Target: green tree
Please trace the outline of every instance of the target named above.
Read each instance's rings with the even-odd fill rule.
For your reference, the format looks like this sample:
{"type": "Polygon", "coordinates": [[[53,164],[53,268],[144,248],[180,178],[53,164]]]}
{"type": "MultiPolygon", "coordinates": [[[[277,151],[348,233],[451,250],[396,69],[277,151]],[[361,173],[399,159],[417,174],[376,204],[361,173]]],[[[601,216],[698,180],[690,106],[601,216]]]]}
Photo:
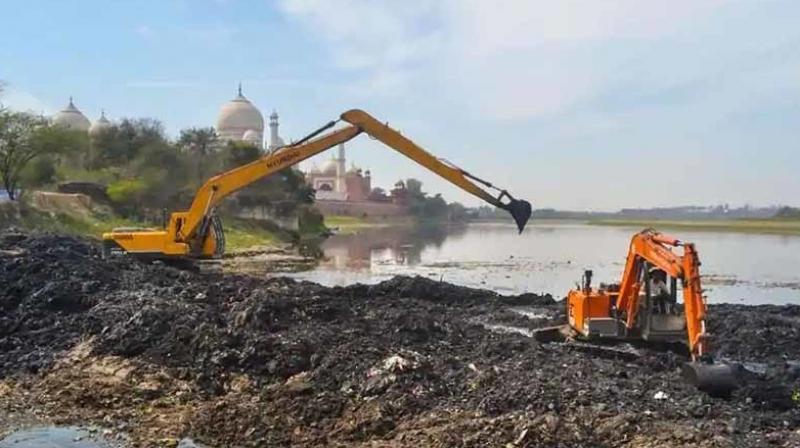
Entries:
{"type": "Polygon", "coordinates": [[[153,144],[167,144],[168,140],[165,136],[163,126],[158,120],[147,118],[134,119],[126,118],[113,125],[108,129],[92,140],[91,150],[85,165],[86,169],[94,169],[124,166],[135,158],[143,147],[153,144]]]}
{"type": "Polygon", "coordinates": [[[795,208],[787,206],[782,206],[784,207],[780,207],[774,216],[775,218],[786,219],[796,219],[800,218],[800,208],[795,208]]]}
{"type": "Polygon", "coordinates": [[[129,165],[128,169],[130,176],[141,179],[145,185],[143,196],[144,202],[148,208],[155,209],[166,208],[170,209],[187,207],[196,188],[191,179],[193,171],[191,163],[191,156],[183,153],[174,145],[167,142],[153,142],[139,149],[136,157],[129,165]]]}
{"type": "Polygon", "coordinates": [[[84,132],[70,130],[55,126],[38,126],[32,137],[33,144],[39,147],[41,153],[50,157],[54,165],[66,164],[75,166],[74,161],[80,160],[89,152],[90,142],[88,135],[84,132]]]}
{"type": "Polygon", "coordinates": [[[451,203],[447,204],[447,208],[448,220],[454,222],[463,222],[469,220],[469,210],[465,206],[460,203],[456,202],[451,203]]]}
{"type": "Polygon", "coordinates": [[[409,195],[419,197],[424,197],[424,193],[422,191],[422,182],[414,178],[410,178],[405,181],[405,185],[409,195]]]}
{"type": "Polygon", "coordinates": [[[108,186],[106,192],[109,198],[122,213],[128,216],[138,214],[141,207],[147,186],[142,179],[124,179],[113,183],[108,186]]]}
{"type": "Polygon", "coordinates": [[[439,193],[430,198],[423,190],[423,186],[422,182],[416,179],[410,178],[404,182],[408,195],[408,204],[410,214],[420,220],[431,221],[438,221],[447,219],[448,215],[448,206],[446,202],[439,193]]]}
{"type": "Polygon", "coordinates": [[[40,187],[55,182],[57,173],[56,164],[53,157],[43,155],[34,159],[21,173],[21,183],[30,187],[40,187]]]}
{"type": "Polygon", "coordinates": [[[247,142],[228,141],[224,150],[224,169],[229,170],[241,166],[256,160],[263,155],[259,148],[247,142]]]}
{"type": "Polygon", "coordinates": [[[213,157],[215,151],[219,144],[218,137],[214,128],[210,127],[204,128],[193,128],[184,129],[180,131],[180,135],[177,143],[180,148],[194,159],[195,179],[197,185],[202,184],[216,168],[216,164],[213,157]]]}
{"type": "Polygon", "coordinates": [[[27,140],[31,151],[37,154],[21,171],[19,177],[19,185],[25,187],[38,187],[57,181],[57,168],[60,164],[72,161],[88,150],[88,136],[83,132],[77,132],[54,126],[48,125],[46,121],[40,117],[33,117],[35,124],[29,131],[27,140]]]}
{"type": "Polygon", "coordinates": [[[45,119],[27,113],[13,112],[3,109],[0,113],[0,179],[11,200],[17,199],[17,193],[21,185],[22,175],[27,166],[36,158],[45,155],[55,155],[66,149],[56,143],[59,139],[53,136],[65,136],[65,131],[51,128],[45,119]]]}
{"type": "MultiPolygon", "coordinates": [[[[294,213],[300,204],[309,204],[313,202],[313,189],[308,186],[302,173],[291,168],[287,168],[259,180],[236,194],[236,202],[240,207],[261,206],[269,207],[274,213],[284,216],[294,213]]],[[[254,161],[264,156],[260,149],[246,142],[229,142],[224,149],[224,165],[226,169],[232,169],[254,161]]]]}

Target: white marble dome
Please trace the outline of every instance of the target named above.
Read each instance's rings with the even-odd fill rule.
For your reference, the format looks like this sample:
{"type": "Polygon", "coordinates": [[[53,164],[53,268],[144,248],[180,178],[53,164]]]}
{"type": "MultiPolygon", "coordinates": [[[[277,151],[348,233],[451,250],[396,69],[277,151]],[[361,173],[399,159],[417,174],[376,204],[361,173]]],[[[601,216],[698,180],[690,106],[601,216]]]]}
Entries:
{"type": "Polygon", "coordinates": [[[113,126],[111,123],[106,117],[102,110],[100,118],[90,125],[89,132],[90,136],[94,137],[98,136],[113,126]]]}
{"type": "Polygon", "coordinates": [[[337,175],[338,163],[335,159],[329,159],[322,163],[320,169],[320,173],[328,175],[337,175]]]}
{"type": "Polygon", "coordinates": [[[52,124],[68,130],[87,132],[92,124],[80,110],[76,108],[71,97],[68,106],[63,110],[57,113],[52,119],[52,124]]]}
{"type": "Polygon", "coordinates": [[[257,134],[259,142],[263,139],[263,134],[265,125],[263,116],[259,110],[246,98],[242,94],[240,87],[237,97],[222,106],[218,116],[216,129],[219,135],[222,139],[236,140],[242,140],[246,132],[251,130],[257,134]]]}

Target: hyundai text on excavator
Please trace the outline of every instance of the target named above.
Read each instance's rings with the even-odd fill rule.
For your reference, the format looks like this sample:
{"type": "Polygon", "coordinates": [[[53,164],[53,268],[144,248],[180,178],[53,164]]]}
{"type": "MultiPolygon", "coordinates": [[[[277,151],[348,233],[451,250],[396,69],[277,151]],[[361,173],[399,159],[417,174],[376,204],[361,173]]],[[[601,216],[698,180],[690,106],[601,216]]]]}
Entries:
{"type": "Polygon", "coordinates": [[[703,391],[715,396],[726,396],[738,386],[732,368],[726,364],[714,362],[710,355],[708,335],[706,328],[706,304],[702,293],[698,254],[693,243],[684,242],[651,229],[646,229],[633,236],[620,284],[602,285],[598,289],[591,288],[592,271],[585,271],[580,288],[569,291],[566,302],[568,325],[584,339],[615,339],[674,342],[686,342],[692,361],[683,365],[683,373],[685,379],[703,391]],[[657,273],[669,278],[671,284],[658,297],[651,287],[651,276],[657,273]],[[681,284],[683,304],[677,303],[678,280],[681,284]],[[683,248],[683,255],[673,252],[673,248],[683,248]]]}
{"type": "Polygon", "coordinates": [[[521,233],[532,212],[530,202],[515,199],[507,192],[429,153],[401,134],[362,110],[353,109],[343,113],[338,120],[332,121],[298,141],[276,149],[260,159],[212,177],[198,190],[188,211],[173,212],[163,229],[121,228],[103,234],[105,254],[125,253],[144,258],[178,260],[218,258],[224,253],[224,235],[220,219],[215,213],[216,206],[226,197],[258,180],[291,166],[364,133],[394,149],[464,190],[493,205],[509,211],[521,233]],[[348,124],[344,127],[319,136],[337,125],[340,120],[348,124]],[[500,192],[496,197],[478,185],[500,192]]]}

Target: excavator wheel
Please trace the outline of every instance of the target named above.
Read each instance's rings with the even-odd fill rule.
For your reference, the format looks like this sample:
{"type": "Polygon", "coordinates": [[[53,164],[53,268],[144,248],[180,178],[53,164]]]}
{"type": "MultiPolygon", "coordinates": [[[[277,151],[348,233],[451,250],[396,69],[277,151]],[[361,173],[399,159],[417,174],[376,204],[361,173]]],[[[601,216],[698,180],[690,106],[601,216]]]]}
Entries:
{"type": "Polygon", "coordinates": [[[682,367],[682,375],[685,380],[691,384],[695,385],[698,389],[713,397],[724,398],[728,398],[735,389],[738,388],[738,382],[732,366],[722,363],[715,362],[712,360],[701,360],[685,363],[682,367]]]}

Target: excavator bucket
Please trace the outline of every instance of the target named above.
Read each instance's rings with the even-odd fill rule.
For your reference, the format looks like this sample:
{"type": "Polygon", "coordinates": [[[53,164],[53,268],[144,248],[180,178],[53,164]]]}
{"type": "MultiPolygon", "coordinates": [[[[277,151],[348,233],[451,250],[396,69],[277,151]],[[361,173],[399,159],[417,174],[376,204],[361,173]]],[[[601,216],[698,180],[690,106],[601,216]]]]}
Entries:
{"type": "Polygon", "coordinates": [[[706,361],[702,360],[686,363],[682,367],[682,375],[685,380],[691,384],[695,385],[698,389],[714,397],[728,398],[738,386],[738,382],[733,369],[730,365],[711,361],[706,361]]]}
{"type": "Polygon", "coordinates": [[[520,234],[522,232],[528,221],[532,213],[532,206],[528,201],[522,200],[512,199],[505,207],[507,211],[511,214],[517,226],[520,234]]]}

